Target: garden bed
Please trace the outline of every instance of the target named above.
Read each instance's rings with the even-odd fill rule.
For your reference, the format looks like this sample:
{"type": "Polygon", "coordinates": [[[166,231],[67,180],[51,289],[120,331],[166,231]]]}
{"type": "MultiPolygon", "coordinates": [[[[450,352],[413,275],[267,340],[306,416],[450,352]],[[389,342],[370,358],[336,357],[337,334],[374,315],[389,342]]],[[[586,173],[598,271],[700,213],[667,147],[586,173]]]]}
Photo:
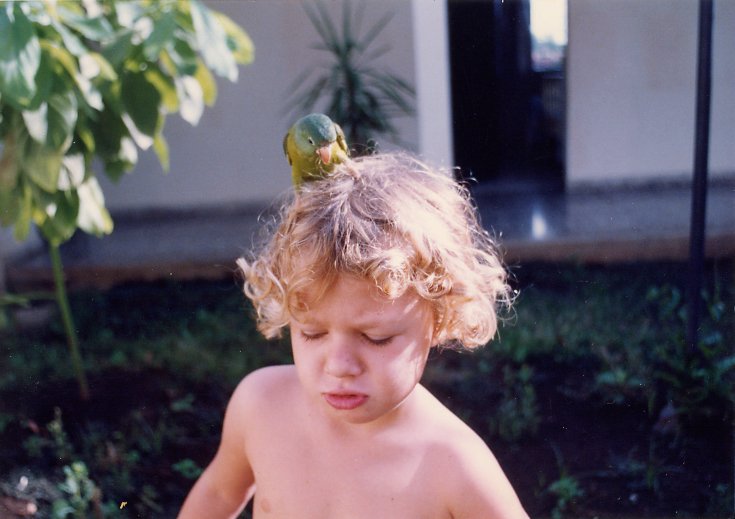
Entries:
{"type": "MultiPolygon", "coordinates": [[[[733,269],[731,261],[707,265],[707,314],[701,330],[701,355],[690,357],[685,346],[682,295],[686,269],[682,264],[638,264],[607,268],[540,264],[514,269],[519,293],[513,317],[501,328],[500,340],[473,354],[445,350],[432,353],[424,383],[486,439],[533,517],[732,517],[733,508],[733,304],[733,269]]],[[[87,508],[89,517],[173,517],[194,479],[215,452],[223,411],[230,393],[241,377],[259,366],[290,361],[287,342],[267,344],[254,330],[246,302],[234,282],[127,284],[105,292],[76,292],[72,302],[90,380],[92,400],[80,402],[66,353],[63,333],[52,312],[50,321],[21,329],[9,322],[0,332],[0,495],[37,506],[35,517],[53,517],[69,510],[87,508]]],[[[45,314],[41,304],[33,312],[45,314]]]]}

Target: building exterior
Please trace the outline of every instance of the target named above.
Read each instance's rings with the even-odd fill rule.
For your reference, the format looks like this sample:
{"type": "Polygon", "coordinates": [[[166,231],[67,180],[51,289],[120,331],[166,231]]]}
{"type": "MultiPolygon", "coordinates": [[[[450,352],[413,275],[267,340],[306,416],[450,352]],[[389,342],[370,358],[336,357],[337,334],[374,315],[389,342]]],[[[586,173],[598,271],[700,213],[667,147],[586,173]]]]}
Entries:
{"type": "MultiPolygon", "coordinates": [[[[568,43],[564,76],[564,188],[568,190],[662,182],[681,182],[690,178],[693,163],[698,0],[568,0],[568,43]]],[[[322,66],[329,57],[313,47],[319,40],[300,3],[287,0],[252,1],[210,0],[210,6],[229,15],[248,32],[255,44],[255,63],[241,69],[238,83],[218,82],[219,96],[215,106],[206,110],[198,127],[192,127],[178,118],[168,118],[166,133],[170,145],[171,171],[164,176],[152,151],[143,153],[136,169],[115,185],[103,178],[102,185],[112,216],[128,213],[265,205],[289,188],[289,171],[280,145],[284,134],[296,114],[283,112],[294,80],[307,69],[322,66]]],[[[370,0],[366,2],[364,28],[388,12],[395,14],[380,36],[390,50],[380,58],[380,67],[397,73],[416,86],[416,115],[397,120],[404,145],[435,163],[453,165],[455,161],[448,14],[454,2],[473,2],[469,0],[370,0]]],[[[711,178],[735,178],[735,38],[735,0],[714,1],[713,78],[710,154],[711,178]]],[[[6,228],[0,231],[0,259],[21,252],[6,228]]],[[[339,22],[341,2],[327,3],[339,22]]],[[[38,239],[31,239],[26,246],[38,246],[38,239]]]]}

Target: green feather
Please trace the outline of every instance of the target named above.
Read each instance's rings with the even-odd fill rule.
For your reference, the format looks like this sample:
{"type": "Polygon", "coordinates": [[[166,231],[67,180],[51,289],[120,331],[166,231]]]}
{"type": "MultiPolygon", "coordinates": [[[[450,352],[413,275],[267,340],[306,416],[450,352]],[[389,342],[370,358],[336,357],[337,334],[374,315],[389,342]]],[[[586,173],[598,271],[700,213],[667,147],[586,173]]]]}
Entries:
{"type": "Polygon", "coordinates": [[[297,189],[303,182],[322,178],[333,171],[335,165],[347,161],[349,156],[349,150],[341,127],[324,114],[314,113],[301,118],[290,128],[283,140],[283,146],[284,152],[292,169],[292,182],[297,189]]]}

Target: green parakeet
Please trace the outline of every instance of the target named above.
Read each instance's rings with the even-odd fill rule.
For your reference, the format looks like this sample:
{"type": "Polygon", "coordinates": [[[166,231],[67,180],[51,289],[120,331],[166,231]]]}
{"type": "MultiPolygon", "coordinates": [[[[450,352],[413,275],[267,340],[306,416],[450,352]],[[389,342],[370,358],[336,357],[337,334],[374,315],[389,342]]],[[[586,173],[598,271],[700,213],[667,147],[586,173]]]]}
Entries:
{"type": "Polygon", "coordinates": [[[283,140],[284,152],[292,169],[292,180],[294,185],[297,189],[303,182],[323,177],[333,170],[335,165],[349,160],[349,150],[341,127],[324,114],[314,113],[301,118],[290,128],[283,140]]]}

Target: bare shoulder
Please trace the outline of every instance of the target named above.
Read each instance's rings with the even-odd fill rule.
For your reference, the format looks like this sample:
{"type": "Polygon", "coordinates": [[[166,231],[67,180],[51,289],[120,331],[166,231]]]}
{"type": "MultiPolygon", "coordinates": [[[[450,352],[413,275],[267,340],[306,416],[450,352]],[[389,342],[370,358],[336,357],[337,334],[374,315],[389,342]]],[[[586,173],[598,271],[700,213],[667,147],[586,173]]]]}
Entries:
{"type": "Polygon", "coordinates": [[[432,416],[431,432],[433,474],[442,480],[437,482],[447,503],[453,519],[481,517],[503,519],[524,519],[528,517],[510,483],[490,449],[481,437],[433,397],[429,397],[426,402],[433,409],[432,416]]]}
{"type": "Polygon", "coordinates": [[[285,365],[267,367],[256,370],[247,375],[238,385],[231,398],[230,407],[236,406],[244,411],[251,410],[255,412],[263,411],[263,407],[272,407],[274,403],[289,397],[290,390],[298,383],[294,365],[285,365]]]}
{"type": "Polygon", "coordinates": [[[251,391],[270,391],[283,385],[297,382],[295,367],[292,365],[280,365],[261,368],[254,371],[245,376],[238,386],[239,391],[241,387],[251,391]]]}
{"type": "Polygon", "coordinates": [[[258,452],[258,438],[263,437],[273,425],[274,409],[286,407],[282,403],[285,393],[295,394],[287,389],[294,386],[295,376],[293,367],[285,366],[258,370],[248,375],[241,381],[229,400],[224,418],[220,443],[213,459],[198,481],[185,505],[186,517],[203,517],[205,512],[211,512],[213,506],[223,506],[228,510],[233,511],[244,506],[244,502],[254,491],[255,477],[253,469],[254,453],[258,452]]]}

